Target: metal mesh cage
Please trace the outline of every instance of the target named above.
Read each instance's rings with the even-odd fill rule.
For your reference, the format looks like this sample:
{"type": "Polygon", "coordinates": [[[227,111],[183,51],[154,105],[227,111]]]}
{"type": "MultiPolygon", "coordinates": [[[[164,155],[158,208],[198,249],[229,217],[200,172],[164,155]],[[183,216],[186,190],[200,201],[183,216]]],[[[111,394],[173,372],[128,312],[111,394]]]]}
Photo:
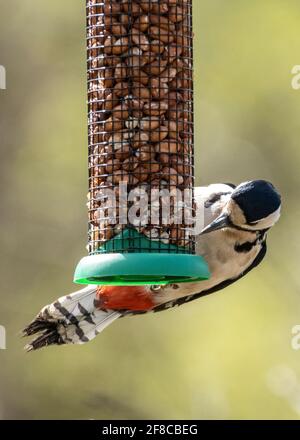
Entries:
{"type": "Polygon", "coordinates": [[[193,216],[194,159],[193,142],[193,67],[192,0],[87,0],[88,103],[89,145],[89,239],[88,250],[90,255],[109,252],[141,252],[194,253],[194,237],[190,232],[190,220],[193,216]]]}

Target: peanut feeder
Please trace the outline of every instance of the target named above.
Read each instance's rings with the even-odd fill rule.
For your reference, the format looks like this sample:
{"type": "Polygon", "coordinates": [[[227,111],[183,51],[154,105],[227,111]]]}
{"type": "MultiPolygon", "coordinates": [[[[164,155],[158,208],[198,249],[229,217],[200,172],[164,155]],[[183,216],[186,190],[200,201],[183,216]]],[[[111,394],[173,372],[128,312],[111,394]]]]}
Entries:
{"type": "Polygon", "coordinates": [[[194,171],[193,102],[192,0],[87,0],[88,115],[89,159],[89,241],[88,246],[89,256],[82,259],[75,272],[75,282],[81,283],[137,285],[142,284],[163,284],[195,281],[209,278],[208,267],[201,257],[195,255],[195,237],[192,232],[194,171]]]}

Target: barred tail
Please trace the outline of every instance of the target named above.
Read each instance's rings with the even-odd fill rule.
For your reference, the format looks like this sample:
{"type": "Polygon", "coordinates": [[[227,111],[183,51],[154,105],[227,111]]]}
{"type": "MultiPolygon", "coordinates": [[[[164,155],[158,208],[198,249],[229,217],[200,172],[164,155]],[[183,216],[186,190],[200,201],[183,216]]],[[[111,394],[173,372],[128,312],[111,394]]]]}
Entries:
{"type": "Polygon", "coordinates": [[[97,287],[90,285],[79,291],[60,298],[55,302],[44,307],[33,321],[24,329],[23,334],[25,336],[37,335],[35,339],[24,348],[28,351],[36,350],[45,346],[56,344],[58,345],[67,344],[82,344],[88,342],[97,336],[103,330],[114,321],[121,316],[120,313],[109,310],[97,310],[95,307],[95,299],[97,287]]]}

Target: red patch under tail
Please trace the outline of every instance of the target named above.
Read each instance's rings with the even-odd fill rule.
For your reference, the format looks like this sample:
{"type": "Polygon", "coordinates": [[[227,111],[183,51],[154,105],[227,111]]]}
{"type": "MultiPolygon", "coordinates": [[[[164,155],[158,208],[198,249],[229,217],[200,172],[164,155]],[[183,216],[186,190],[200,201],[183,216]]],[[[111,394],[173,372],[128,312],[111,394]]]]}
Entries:
{"type": "Polygon", "coordinates": [[[98,309],[121,310],[143,311],[147,311],[152,309],[155,304],[152,298],[152,294],[148,291],[150,290],[145,286],[99,286],[97,290],[96,299],[96,306],[98,309]]]}

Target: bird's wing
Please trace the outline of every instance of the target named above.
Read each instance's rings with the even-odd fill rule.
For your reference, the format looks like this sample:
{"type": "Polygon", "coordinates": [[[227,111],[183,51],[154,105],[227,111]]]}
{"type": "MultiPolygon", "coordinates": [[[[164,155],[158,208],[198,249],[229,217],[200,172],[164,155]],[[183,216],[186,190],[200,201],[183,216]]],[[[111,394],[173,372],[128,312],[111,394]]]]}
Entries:
{"type": "Polygon", "coordinates": [[[194,188],[195,197],[196,201],[202,198],[206,200],[209,198],[219,194],[221,195],[225,194],[229,194],[233,192],[233,191],[236,187],[235,185],[228,183],[215,183],[207,186],[199,186],[194,188]]]}
{"type": "Polygon", "coordinates": [[[221,290],[229,286],[242,278],[248,274],[249,272],[260,264],[266,255],[267,249],[266,241],[262,242],[262,247],[260,251],[255,259],[252,263],[244,272],[240,274],[240,276],[234,279],[230,279],[226,280],[215,286],[211,288],[192,295],[183,297],[160,305],[153,309],[154,312],[158,312],[175,306],[179,306],[204,296],[206,296],[221,290]]]}
{"type": "Polygon", "coordinates": [[[223,183],[223,184],[232,188],[233,189],[237,188],[236,187],[236,185],[231,183],[223,183]]]}

